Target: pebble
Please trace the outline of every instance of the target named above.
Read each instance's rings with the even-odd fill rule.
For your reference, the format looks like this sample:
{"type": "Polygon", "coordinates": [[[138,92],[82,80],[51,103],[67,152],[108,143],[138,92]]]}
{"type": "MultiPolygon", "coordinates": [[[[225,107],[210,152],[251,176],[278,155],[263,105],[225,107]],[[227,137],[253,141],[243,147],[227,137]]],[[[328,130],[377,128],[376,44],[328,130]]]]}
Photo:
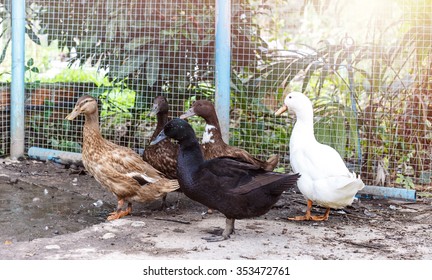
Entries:
{"type": "Polygon", "coordinates": [[[34,197],[32,201],[34,202],[36,202],[40,201],[40,198],[36,197],[35,198],[34,197]]]}
{"type": "Polygon", "coordinates": [[[5,174],[0,174],[0,182],[2,182],[9,183],[11,179],[10,176],[9,176],[5,174]]]}
{"type": "Polygon", "coordinates": [[[131,226],[136,228],[141,227],[145,227],[146,225],[146,223],[141,221],[136,221],[132,223],[131,226]]]}
{"type": "Polygon", "coordinates": [[[369,211],[366,209],[365,208],[364,213],[365,215],[369,217],[375,217],[378,215],[374,213],[369,211]]]}
{"type": "Polygon", "coordinates": [[[103,239],[110,239],[115,237],[116,235],[113,233],[107,233],[103,235],[102,238],[103,239]]]}
{"type": "Polygon", "coordinates": [[[60,249],[60,246],[58,245],[49,245],[45,246],[45,249],[51,250],[56,249],[60,249]]]}
{"type": "Polygon", "coordinates": [[[398,208],[396,207],[397,206],[391,205],[388,207],[392,210],[396,210],[398,208]]]}
{"type": "Polygon", "coordinates": [[[12,184],[14,184],[18,182],[18,179],[16,178],[11,178],[9,183],[12,184]]]}
{"type": "Polygon", "coordinates": [[[103,205],[103,201],[102,200],[98,200],[92,204],[96,207],[101,207],[103,205]]]}
{"type": "Polygon", "coordinates": [[[48,195],[48,193],[49,193],[47,189],[44,189],[44,195],[48,195]]]}

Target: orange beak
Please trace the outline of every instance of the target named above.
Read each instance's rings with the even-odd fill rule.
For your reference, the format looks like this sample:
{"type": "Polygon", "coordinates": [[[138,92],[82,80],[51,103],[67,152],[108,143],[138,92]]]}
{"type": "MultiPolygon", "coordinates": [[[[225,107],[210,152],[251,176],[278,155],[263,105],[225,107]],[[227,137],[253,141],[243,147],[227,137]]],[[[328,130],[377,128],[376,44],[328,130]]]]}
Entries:
{"type": "Polygon", "coordinates": [[[276,116],[279,116],[284,112],[288,110],[288,107],[285,105],[282,106],[282,107],[278,109],[275,113],[276,116]]]}

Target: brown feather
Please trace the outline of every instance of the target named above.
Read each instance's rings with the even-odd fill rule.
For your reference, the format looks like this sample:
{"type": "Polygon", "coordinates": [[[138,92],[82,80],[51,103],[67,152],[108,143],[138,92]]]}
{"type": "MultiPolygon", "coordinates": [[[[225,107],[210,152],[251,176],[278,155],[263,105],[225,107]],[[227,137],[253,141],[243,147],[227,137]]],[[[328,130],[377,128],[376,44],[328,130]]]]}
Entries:
{"type": "MultiPolygon", "coordinates": [[[[207,100],[196,100],[189,111],[188,116],[195,114],[205,119],[207,125],[214,126],[209,133],[212,133],[212,142],[203,143],[201,146],[204,156],[206,160],[218,157],[225,157],[223,156],[238,158],[245,161],[260,167],[267,171],[272,171],[278,163],[279,158],[277,155],[273,155],[266,161],[259,160],[243,149],[226,144],[223,140],[219,123],[213,103],[207,100]]],[[[186,114],[182,115],[186,117],[186,114]]]]}
{"type": "MultiPolygon", "coordinates": [[[[154,145],[148,145],[145,149],[143,155],[143,160],[147,162],[151,165],[156,169],[163,173],[167,178],[172,179],[177,179],[177,161],[178,145],[172,142],[171,139],[166,139],[154,145]]],[[[157,96],[154,101],[153,109],[152,112],[155,112],[157,116],[157,125],[155,130],[150,140],[153,141],[163,128],[170,118],[168,118],[169,108],[168,103],[165,97],[161,96],[157,96]]]]}
{"type": "Polygon", "coordinates": [[[84,124],[83,145],[82,155],[83,163],[88,172],[104,187],[117,196],[119,200],[123,199],[129,201],[151,202],[162,197],[168,193],[179,188],[177,181],[166,179],[161,173],[146,162],[137,154],[131,149],[117,145],[103,138],[99,129],[97,103],[95,99],[89,96],[83,96],[78,101],[73,112],[78,112],[84,114],[86,119],[84,124]],[[143,187],[143,182],[147,182],[143,187]]]}

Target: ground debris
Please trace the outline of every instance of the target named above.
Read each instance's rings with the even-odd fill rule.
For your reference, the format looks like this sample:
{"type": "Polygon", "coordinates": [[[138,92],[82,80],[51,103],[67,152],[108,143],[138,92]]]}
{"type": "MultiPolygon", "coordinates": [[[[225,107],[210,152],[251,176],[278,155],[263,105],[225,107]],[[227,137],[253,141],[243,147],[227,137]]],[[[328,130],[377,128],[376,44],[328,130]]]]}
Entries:
{"type": "Polygon", "coordinates": [[[184,224],[191,224],[191,222],[189,221],[180,220],[176,219],[168,218],[160,218],[156,217],[153,219],[158,220],[167,221],[172,222],[184,224]]]}

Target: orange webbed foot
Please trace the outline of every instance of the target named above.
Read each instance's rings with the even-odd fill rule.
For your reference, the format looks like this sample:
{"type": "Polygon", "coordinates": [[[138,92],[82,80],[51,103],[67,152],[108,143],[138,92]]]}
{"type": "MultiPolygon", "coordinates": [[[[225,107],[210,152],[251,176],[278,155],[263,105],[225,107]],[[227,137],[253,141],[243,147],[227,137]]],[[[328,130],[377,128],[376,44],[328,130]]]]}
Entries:
{"type": "Polygon", "coordinates": [[[111,214],[112,215],[108,216],[107,220],[110,221],[114,220],[119,219],[130,214],[130,212],[127,208],[127,210],[123,210],[116,212],[111,213],[111,214]]]}
{"type": "Polygon", "coordinates": [[[299,221],[311,221],[309,220],[316,221],[327,221],[330,213],[330,208],[327,208],[325,214],[322,216],[312,216],[311,214],[312,202],[313,201],[309,200],[307,202],[307,207],[306,214],[303,216],[297,216],[292,218],[288,218],[288,220],[299,221]]]}
{"type": "Polygon", "coordinates": [[[119,199],[118,202],[117,210],[109,214],[107,220],[110,221],[118,219],[128,215],[132,212],[132,205],[129,201],[127,209],[126,210],[122,210],[122,208],[124,204],[124,200],[123,199],[119,199]]]}

